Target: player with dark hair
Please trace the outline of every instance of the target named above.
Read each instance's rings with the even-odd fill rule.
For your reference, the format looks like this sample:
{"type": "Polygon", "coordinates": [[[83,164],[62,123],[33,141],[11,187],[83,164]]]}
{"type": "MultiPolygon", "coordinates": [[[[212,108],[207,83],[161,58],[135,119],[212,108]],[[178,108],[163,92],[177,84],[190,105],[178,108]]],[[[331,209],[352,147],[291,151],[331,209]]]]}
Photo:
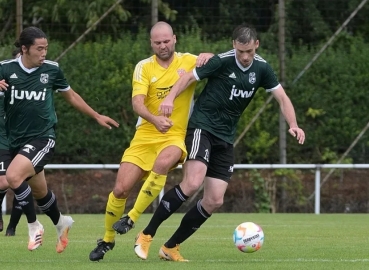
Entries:
{"type": "Polygon", "coordinates": [[[32,196],[34,196],[40,209],[49,216],[56,228],[58,238],[57,239],[56,252],[62,252],[68,244],[68,232],[74,221],[70,216],[65,216],[60,213],[54,193],[48,189],[44,173],[44,166],[50,162],[54,152],[56,135],[55,128],[57,120],[55,111],[53,94],[56,90],[76,109],[94,119],[101,125],[107,128],[118,127],[118,123],[107,116],[101,115],[96,112],[69,86],[58,63],[46,60],[48,45],[47,37],[43,31],[35,27],[27,27],[20,33],[19,40],[15,43],[16,47],[21,48],[21,56],[16,59],[0,62],[0,80],[4,81],[0,88],[5,92],[4,107],[6,117],[5,122],[11,157],[11,161],[6,173],[6,178],[16,198],[27,218],[29,233],[28,249],[33,250],[41,246],[44,229],[42,225],[37,219],[32,196]]]}
{"type": "Polygon", "coordinates": [[[240,117],[260,87],[273,94],[289,126],[289,133],[298,139],[298,143],[303,144],[305,139],[304,131],[298,127],[293,106],[281,85],[278,81],[272,68],[263,58],[256,53],[259,43],[255,29],[249,26],[241,25],[235,29],[232,36],[233,42],[233,50],[214,56],[205,66],[196,68],[182,76],[173,87],[171,91],[161,104],[160,111],[169,118],[175,105],[174,100],[184,94],[187,86],[194,82],[207,78],[207,83],[196,102],[189,123],[185,141],[188,154],[188,158],[184,165],[184,174],[182,182],[166,192],[147,227],[137,236],[141,249],[137,252],[136,241],[135,250],[137,255],[145,254],[144,260],[147,256],[151,242],[160,224],[170,216],[204,183],[204,189],[203,198],[185,214],[179,227],[167,242],[160,248],[159,255],[162,259],[174,261],[186,261],[179,252],[179,245],[191,236],[212,214],[215,210],[222,206],[225,193],[233,172],[234,161],[233,146],[237,124],[240,117]]]}
{"type": "MultiPolygon", "coordinates": [[[[5,127],[5,118],[3,100],[4,97],[3,92],[0,92],[0,205],[1,205],[6,195],[8,187],[8,184],[5,176],[6,170],[10,162],[9,146],[6,134],[5,127]]],[[[17,201],[14,196],[13,200],[12,209],[9,223],[7,227],[5,235],[8,236],[14,236],[15,234],[16,227],[20,219],[23,212],[20,205],[18,205],[17,201]]],[[[13,58],[17,58],[20,54],[20,48],[16,48],[12,53],[13,58]]],[[[0,232],[3,231],[3,223],[2,214],[0,211],[0,232]]]]}

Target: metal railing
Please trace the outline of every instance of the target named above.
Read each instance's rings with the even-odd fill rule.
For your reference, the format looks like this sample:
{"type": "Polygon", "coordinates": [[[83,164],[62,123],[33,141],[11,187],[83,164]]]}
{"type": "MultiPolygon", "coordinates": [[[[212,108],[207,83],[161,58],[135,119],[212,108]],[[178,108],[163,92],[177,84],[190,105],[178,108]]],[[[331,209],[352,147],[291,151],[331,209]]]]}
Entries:
{"type": "MultiPolygon", "coordinates": [[[[235,164],[234,169],[315,169],[315,214],[320,214],[320,203],[321,173],[321,169],[369,169],[369,164],[235,164]]],[[[50,164],[45,167],[45,169],[100,169],[118,169],[120,164],[50,164]]],[[[4,213],[6,210],[6,200],[4,200],[2,206],[2,212],[4,213]]],[[[163,195],[163,190],[159,197],[160,200],[163,195]]],[[[176,168],[180,169],[181,165],[176,168]]]]}

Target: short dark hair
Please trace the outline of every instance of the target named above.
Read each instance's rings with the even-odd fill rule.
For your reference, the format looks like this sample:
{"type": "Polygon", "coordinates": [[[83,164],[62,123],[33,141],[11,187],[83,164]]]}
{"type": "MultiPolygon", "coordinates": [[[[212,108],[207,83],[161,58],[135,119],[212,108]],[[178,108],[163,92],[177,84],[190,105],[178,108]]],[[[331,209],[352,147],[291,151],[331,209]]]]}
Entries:
{"type": "Polygon", "coordinates": [[[40,29],[36,27],[32,26],[24,29],[21,33],[18,40],[14,43],[15,47],[20,48],[23,46],[25,46],[28,50],[30,46],[34,44],[35,40],[35,39],[42,38],[47,38],[45,33],[40,29]]]}
{"type": "Polygon", "coordinates": [[[16,48],[12,51],[12,57],[15,58],[20,52],[21,54],[21,49],[18,47],[16,48]]]}
{"type": "Polygon", "coordinates": [[[232,37],[233,40],[238,42],[242,44],[247,44],[251,42],[252,40],[256,41],[257,39],[257,33],[254,27],[250,25],[246,24],[243,24],[236,27],[233,32],[232,37]]]}

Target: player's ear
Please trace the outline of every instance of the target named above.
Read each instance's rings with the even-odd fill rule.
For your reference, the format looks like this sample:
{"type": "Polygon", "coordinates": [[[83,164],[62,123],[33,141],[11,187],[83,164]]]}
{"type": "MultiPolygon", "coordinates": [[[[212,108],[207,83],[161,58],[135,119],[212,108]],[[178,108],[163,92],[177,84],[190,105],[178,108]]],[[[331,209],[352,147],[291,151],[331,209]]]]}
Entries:
{"type": "Polygon", "coordinates": [[[259,40],[256,40],[255,43],[255,48],[256,50],[259,46],[259,40]]]}
{"type": "Polygon", "coordinates": [[[235,48],[236,42],[235,40],[232,40],[233,47],[235,50],[236,46],[235,48]]]}
{"type": "Polygon", "coordinates": [[[176,44],[176,35],[173,35],[174,44],[176,44]]]}

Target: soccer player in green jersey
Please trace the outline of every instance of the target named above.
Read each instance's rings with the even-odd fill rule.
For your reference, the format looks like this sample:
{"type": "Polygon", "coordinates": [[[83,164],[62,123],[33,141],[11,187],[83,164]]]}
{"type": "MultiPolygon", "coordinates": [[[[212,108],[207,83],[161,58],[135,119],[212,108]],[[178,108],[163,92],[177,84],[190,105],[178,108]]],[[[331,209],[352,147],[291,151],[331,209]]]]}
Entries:
{"type": "Polygon", "coordinates": [[[289,126],[289,133],[297,139],[298,143],[303,144],[305,139],[304,131],[298,127],[292,103],[277,79],[272,68],[263,58],[256,54],[259,43],[255,29],[249,26],[241,25],[236,28],[233,33],[233,50],[214,56],[205,66],[197,67],[184,75],[178,80],[162,103],[160,109],[164,116],[170,117],[173,107],[173,101],[188,85],[197,80],[208,79],[207,83],[196,102],[189,123],[185,141],[188,154],[188,158],[184,165],[184,176],[181,183],[165,193],[159,205],[147,227],[138,235],[135,247],[136,255],[139,248],[141,253],[147,254],[152,240],[160,224],[179,208],[188,197],[193,195],[204,181],[204,191],[203,198],[185,214],[179,227],[168,241],[160,248],[159,255],[162,259],[174,261],[186,261],[179,252],[179,245],[191,236],[223,203],[224,195],[233,172],[234,161],[233,152],[233,146],[237,123],[240,117],[260,87],[273,94],[289,126]]]}
{"type": "Polygon", "coordinates": [[[5,124],[9,145],[12,160],[6,172],[6,178],[10,187],[14,192],[16,198],[27,218],[29,233],[28,249],[33,250],[41,246],[44,229],[41,223],[37,220],[31,190],[41,210],[50,217],[56,227],[58,237],[55,251],[62,252],[68,244],[68,232],[74,221],[71,217],[61,215],[57,205],[56,197],[47,187],[44,172],[44,166],[50,162],[54,152],[56,135],[55,128],[57,120],[54,105],[53,95],[56,90],[76,109],[94,119],[101,125],[107,128],[118,127],[118,123],[112,119],[96,112],[70,87],[61,70],[58,63],[46,60],[48,45],[47,37],[43,31],[35,27],[28,27],[22,31],[15,45],[21,49],[21,56],[13,60],[0,62],[0,81],[4,79],[6,86],[0,87],[4,92],[4,107],[6,118],[5,124]]]}
{"type": "MultiPolygon", "coordinates": [[[[0,205],[1,205],[5,196],[6,196],[7,190],[9,186],[5,176],[6,170],[11,160],[9,150],[9,146],[5,129],[5,118],[3,100],[4,96],[2,92],[0,92],[0,205]]],[[[14,196],[13,200],[12,209],[9,223],[6,230],[6,236],[14,236],[17,225],[20,219],[23,212],[20,205],[18,205],[17,201],[14,196]]],[[[18,48],[13,50],[12,54],[13,58],[17,58],[20,54],[20,49],[18,48]]],[[[3,223],[2,214],[0,211],[0,233],[3,229],[3,223]]],[[[3,80],[0,84],[5,83],[3,80]]]]}

